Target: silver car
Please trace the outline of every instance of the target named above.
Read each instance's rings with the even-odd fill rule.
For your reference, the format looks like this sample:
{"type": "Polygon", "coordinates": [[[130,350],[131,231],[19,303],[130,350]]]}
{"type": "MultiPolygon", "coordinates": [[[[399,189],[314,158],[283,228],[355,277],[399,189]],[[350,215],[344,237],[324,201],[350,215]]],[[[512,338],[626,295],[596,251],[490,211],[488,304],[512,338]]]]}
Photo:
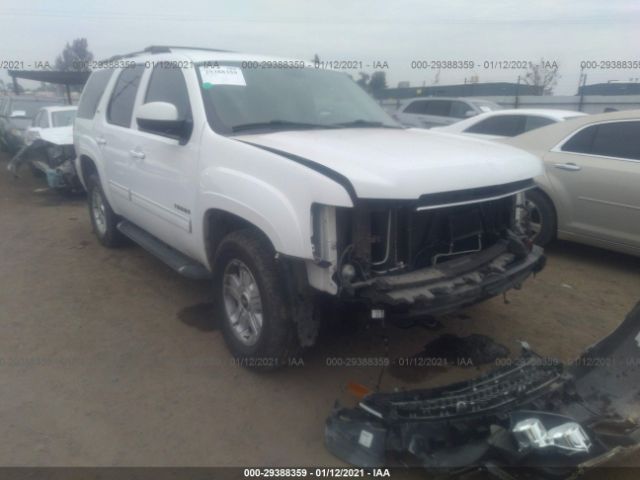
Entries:
{"type": "Polygon", "coordinates": [[[535,179],[539,187],[527,193],[531,213],[532,227],[536,236],[536,242],[543,245],[556,237],[640,256],[640,109],[585,116],[538,129],[503,141],[536,154],[544,161],[545,174],[535,179]]]}
{"type": "Polygon", "coordinates": [[[496,103],[491,101],[473,98],[420,97],[401,101],[398,110],[391,115],[405,126],[427,128],[449,125],[459,121],[479,114],[501,109],[502,107],[496,103]]]}

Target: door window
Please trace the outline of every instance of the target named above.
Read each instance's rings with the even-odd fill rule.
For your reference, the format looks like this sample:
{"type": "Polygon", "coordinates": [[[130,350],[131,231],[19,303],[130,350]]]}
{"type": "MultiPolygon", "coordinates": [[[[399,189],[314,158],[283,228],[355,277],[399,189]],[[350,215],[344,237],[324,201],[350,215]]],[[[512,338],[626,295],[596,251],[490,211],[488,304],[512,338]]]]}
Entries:
{"type": "Polygon", "coordinates": [[[78,107],[77,117],[81,118],[92,119],[94,116],[101,98],[113,72],[113,69],[105,69],[94,72],[89,79],[83,90],[78,107]]]}
{"type": "Polygon", "coordinates": [[[572,137],[562,146],[561,150],[564,151],[622,158],[640,160],[640,121],[629,121],[625,122],[613,122],[605,123],[588,127],[578,132],[572,137]]]}
{"type": "Polygon", "coordinates": [[[467,118],[466,112],[470,110],[475,112],[472,107],[464,102],[458,101],[451,101],[451,109],[450,116],[456,118],[467,118]]]}
{"type": "Polygon", "coordinates": [[[187,88],[183,73],[179,68],[164,67],[160,65],[154,68],[150,78],[145,98],[145,103],[160,101],[170,103],[176,106],[179,119],[191,119],[191,110],[187,88]]]}
{"type": "Polygon", "coordinates": [[[107,110],[107,121],[112,124],[118,125],[124,127],[130,127],[136,95],[141,77],[144,71],[144,65],[135,65],[137,66],[125,68],[120,74],[112,93],[107,110]]]}
{"type": "Polygon", "coordinates": [[[424,100],[412,101],[404,110],[403,113],[420,114],[425,114],[428,102],[424,100]]]}
{"type": "Polygon", "coordinates": [[[445,100],[432,100],[428,102],[425,114],[430,115],[448,117],[450,113],[451,107],[451,101],[445,100]]]}

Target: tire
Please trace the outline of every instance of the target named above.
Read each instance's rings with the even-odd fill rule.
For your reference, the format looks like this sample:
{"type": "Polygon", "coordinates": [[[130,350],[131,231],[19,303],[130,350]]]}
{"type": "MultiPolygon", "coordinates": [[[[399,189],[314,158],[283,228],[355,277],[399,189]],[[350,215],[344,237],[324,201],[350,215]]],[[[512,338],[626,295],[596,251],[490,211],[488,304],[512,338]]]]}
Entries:
{"type": "Polygon", "coordinates": [[[266,237],[252,229],[234,231],[223,239],[217,251],[214,266],[214,297],[217,317],[227,346],[240,365],[255,371],[267,371],[282,367],[300,351],[296,326],[292,318],[291,300],[285,291],[281,271],[275,259],[275,251],[266,237]]]}
{"type": "Polygon", "coordinates": [[[531,226],[532,224],[532,239],[534,243],[541,246],[545,246],[549,243],[556,237],[557,227],[557,221],[555,209],[551,200],[542,192],[538,190],[532,190],[526,193],[527,206],[529,211],[531,226]]]}
{"type": "Polygon", "coordinates": [[[126,239],[116,227],[121,218],[115,214],[110,206],[102,188],[98,175],[95,172],[89,175],[87,183],[87,194],[89,213],[94,232],[102,245],[109,248],[115,248],[122,245],[126,239]]]}

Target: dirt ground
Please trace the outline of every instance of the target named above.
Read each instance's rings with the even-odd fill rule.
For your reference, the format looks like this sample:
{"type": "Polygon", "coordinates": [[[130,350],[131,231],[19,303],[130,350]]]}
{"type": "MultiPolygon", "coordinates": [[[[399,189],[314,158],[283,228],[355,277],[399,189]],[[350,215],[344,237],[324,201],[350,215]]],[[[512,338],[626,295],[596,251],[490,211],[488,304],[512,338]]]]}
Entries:
{"type": "MultiPolygon", "coordinates": [[[[640,298],[640,259],[560,241],[548,248],[548,266],[542,273],[508,296],[509,304],[500,297],[443,319],[444,327],[436,331],[418,327],[407,329],[374,327],[367,329],[335,328],[323,334],[318,344],[304,356],[304,365],[267,375],[254,374],[233,365],[210,313],[209,283],[184,279],[135,245],[111,251],[99,245],[92,234],[84,197],[66,197],[45,189],[42,180],[32,178],[27,169],[16,181],[5,171],[6,159],[0,161],[0,465],[101,466],[342,465],[323,448],[323,423],[336,399],[352,403],[345,387],[350,380],[374,387],[381,371],[375,367],[330,367],[335,358],[384,356],[383,337],[388,334],[391,357],[409,356],[442,333],[486,335],[518,354],[517,340],[527,340],[538,353],[568,360],[613,329],[640,298]]],[[[410,375],[384,374],[382,389],[441,384],[478,374],[475,369],[451,368],[440,371],[415,371],[410,375]]],[[[640,459],[627,459],[627,464],[640,464],[640,459]]]]}

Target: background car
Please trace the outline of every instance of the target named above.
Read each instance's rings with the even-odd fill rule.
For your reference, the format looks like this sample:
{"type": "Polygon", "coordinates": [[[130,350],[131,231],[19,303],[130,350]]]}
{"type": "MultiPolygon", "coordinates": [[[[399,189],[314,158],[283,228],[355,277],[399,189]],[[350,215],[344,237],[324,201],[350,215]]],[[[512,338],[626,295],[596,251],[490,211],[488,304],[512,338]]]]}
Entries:
{"type": "Polygon", "coordinates": [[[33,120],[39,109],[46,106],[57,105],[64,105],[64,100],[60,98],[25,96],[10,96],[2,99],[0,103],[0,148],[6,151],[13,153],[17,152],[25,143],[25,131],[31,125],[33,120]]]}
{"type": "Polygon", "coordinates": [[[35,139],[40,138],[42,130],[49,129],[71,129],[73,124],[77,110],[77,106],[51,106],[42,108],[38,111],[30,127],[26,130],[25,140],[27,144],[31,143],[35,139]]]}
{"type": "Polygon", "coordinates": [[[513,137],[541,127],[586,115],[581,112],[566,110],[542,109],[504,109],[480,114],[445,127],[436,127],[438,131],[476,136],[483,138],[494,138],[513,137]]]}
{"type": "Polygon", "coordinates": [[[535,130],[503,141],[536,154],[544,161],[545,173],[536,179],[537,189],[527,192],[527,201],[531,208],[531,217],[537,243],[544,245],[556,236],[562,238],[640,256],[640,110],[628,110],[619,112],[585,116],[535,130]]]}
{"type": "Polygon", "coordinates": [[[482,113],[501,109],[502,107],[494,102],[480,99],[458,98],[446,98],[442,97],[434,98],[428,98],[420,97],[402,101],[396,112],[392,113],[392,116],[401,123],[406,126],[426,128],[449,125],[459,121],[482,113]]]}

